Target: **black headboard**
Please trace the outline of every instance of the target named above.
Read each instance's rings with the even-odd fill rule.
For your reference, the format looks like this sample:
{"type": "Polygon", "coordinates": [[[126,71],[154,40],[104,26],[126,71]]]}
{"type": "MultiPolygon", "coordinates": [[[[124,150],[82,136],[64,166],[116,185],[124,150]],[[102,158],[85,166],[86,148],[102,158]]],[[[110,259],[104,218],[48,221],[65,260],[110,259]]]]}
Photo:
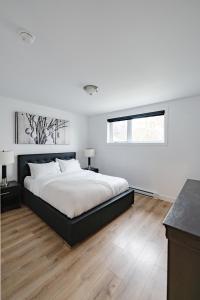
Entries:
{"type": "Polygon", "coordinates": [[[30,175],[30,171],[29,167],[27,163],[47,163],[55,160],[56,158],[61,159],[68,160],[74,158],[76,158],[76,153],[74,152],[67,152],[65,153],[48,153],[36,154],[32,154],[18,155],[18,182],[23,186],[25,177],[30,175]]]}

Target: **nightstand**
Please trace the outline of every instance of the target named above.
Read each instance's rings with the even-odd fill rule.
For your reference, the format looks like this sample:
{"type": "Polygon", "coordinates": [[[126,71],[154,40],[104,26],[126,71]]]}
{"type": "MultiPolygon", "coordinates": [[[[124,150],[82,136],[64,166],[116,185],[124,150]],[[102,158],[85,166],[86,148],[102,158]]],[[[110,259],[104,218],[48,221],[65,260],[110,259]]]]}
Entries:
{"type": "Polygon", "coordinates": [[[19,208],[21,206],[20,203],[20,184],[15,181],[10,181],[6,187],[0,187],[0,192],[1,208],[1,212],[4,212],[15,208],[19,208]]]}
{"type": "Polygon", "coordinates": [[[89,167],[87,167],[82,169],[87,170],[88,170],[98,173],[99,173],[99,169],[97,168],[92,167],[89,169],[87,168],[89,167]]]}

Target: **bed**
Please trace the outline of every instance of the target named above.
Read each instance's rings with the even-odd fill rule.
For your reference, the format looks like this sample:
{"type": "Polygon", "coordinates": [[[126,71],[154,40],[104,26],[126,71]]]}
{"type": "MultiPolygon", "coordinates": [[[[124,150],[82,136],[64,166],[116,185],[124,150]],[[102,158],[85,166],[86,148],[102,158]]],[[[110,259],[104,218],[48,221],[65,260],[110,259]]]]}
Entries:
{"type": "Polygon", "coordinates": [[[77,216],[71,218],[44,200],[40,197],[36,195],[24,186],[24,179],[31,175],[28,163],[45,163],[55,161],[56,158],[66,160],[76,158],[76,152],[68,152],[66,153],[31,154],[21,155],[18,156],[18,182],[22,185],[23,202],[29,207],[63,238],[70,246],[72,246],[81,241],[98,230],[130,207],[134,202],[134,190],[130,187],[125,191],[84,212],[77,216]]]}

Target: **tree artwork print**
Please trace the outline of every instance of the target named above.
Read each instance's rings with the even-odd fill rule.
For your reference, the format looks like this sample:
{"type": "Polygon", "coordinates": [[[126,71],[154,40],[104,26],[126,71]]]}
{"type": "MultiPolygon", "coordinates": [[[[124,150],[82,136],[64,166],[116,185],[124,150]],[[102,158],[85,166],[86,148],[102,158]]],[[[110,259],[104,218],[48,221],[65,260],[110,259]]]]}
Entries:
{"type": "Polygon", "coordinates": [[[69,121],[65,120],[61,120],[56,118],[45,117],[33,114],[20,112],[15,112],[15,140],[16,144],[56,144],[64,145],[65,144],[69,144],[69,121]]]}

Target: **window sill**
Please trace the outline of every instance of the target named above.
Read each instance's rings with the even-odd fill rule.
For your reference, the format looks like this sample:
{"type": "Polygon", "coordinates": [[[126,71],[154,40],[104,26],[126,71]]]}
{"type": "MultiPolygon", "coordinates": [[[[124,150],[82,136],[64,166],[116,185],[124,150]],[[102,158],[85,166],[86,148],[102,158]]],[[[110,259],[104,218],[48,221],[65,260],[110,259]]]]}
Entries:
{"type": "Polygon", "coordinates": [[[137,142],[139,143],[133,142],[107,142],[106,144],[109,146],[167,146],[168,144],[167,142],[161,143],[148,143],[142,142],[144,143],[137,142]]]}

